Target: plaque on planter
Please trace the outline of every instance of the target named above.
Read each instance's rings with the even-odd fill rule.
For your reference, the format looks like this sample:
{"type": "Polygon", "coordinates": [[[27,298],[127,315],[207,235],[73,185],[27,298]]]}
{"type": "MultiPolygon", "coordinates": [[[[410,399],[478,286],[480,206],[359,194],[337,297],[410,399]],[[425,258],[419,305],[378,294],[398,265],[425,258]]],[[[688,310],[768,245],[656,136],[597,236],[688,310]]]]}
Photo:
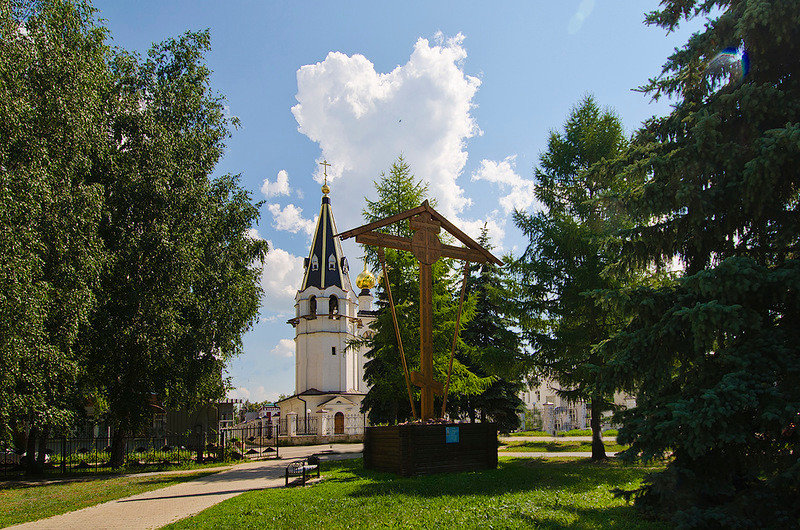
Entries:
{"type": "Polygon", "coordinates": [[[446,443],[459,443],[459,426],[447,426],[445,429],[446,443]]]}

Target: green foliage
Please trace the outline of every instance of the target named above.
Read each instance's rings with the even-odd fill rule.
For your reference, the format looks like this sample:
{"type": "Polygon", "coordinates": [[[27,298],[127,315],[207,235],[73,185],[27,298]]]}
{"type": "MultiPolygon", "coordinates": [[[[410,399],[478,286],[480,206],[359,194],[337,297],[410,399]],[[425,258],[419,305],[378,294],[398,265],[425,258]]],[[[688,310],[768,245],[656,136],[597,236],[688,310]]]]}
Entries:
{"type": "MultiPolygon", "coordinates": [[[[411,409],[387,295],[381,278],[377,295],[378,316],[372,327],[373,335],[364,341],[369,349],[364,372],[365,381],[372,386],[362,403],[362,410],[368,411],[371,423],[392,423],[411,419],[411,409]]],[[[419,333],[419,294],[418,269],[414,256],[410,253],[386,249],[386,259],[393,298],[395,302],[402,341],[409,369],[414,371],[419,365],[420,338],[419,333]]],[[[433,264],[433,359],[435,378],[442,382],[446,381],[451,346],[458,306],[458,278],[453,277],[451,260],[442,259],[433,264]]],[[[376,185],[378,201],[368,201],[364,214],[366,223],[418,206],[422,202],[427,188],[413,177],[401,156],[392,166],[388,175],[382,174],[376,185]]],[[[457,358],[454,362],[450,391],[452,395],[475,395],[486,389],[493,382],[490,377],[476,375],[457,358]]],[[[464,302],[461,323],[466,326],[474,316],[474,301],[470,299],[464,302]]],[[[408,236],[406,223],[397,223],[400,227],[387,227],[393,234],[408,236]]],[[[460,336],[458,343],[458,350],[472,352],[460,336]]],[[[415,400],[419,400],[417,387],[411,385],[415,400]]],[[[375,268],[378,276],[383,278],[379,263],[375,268]]]]}
{"type": "Polygon", "coordinates": [[[552,132],[537,172],[536,195],[545,208],[536,213],[515,212],[515,223],[531,239],[528,247],[515,265],[520,281],[521,302],[519,310],[523,331],[533,350],[533,361],[536,371],[559,382],[563,389],[561,395],[571,400],[590,400],[592,409],[592,429],[595,434],[594,458],[604,457],[600,432],[600,414],[613,406],[613,390],[603,386],[601,369],[608,359],[596,348],[624,323],[624,314],[607,310],[592,295],[593,291],[618,287],[630,280],[629,276],[605,271],[606,267],[617,258],[604,244],[604,240],[625,226],[628,218],[615,202],[599,200],[603,193],[613,193],[624,186],[614,173],[601,170],[603,161],[616,156],[626,144],[619,118],[610,111],[602,111],[592,97],[587,97],[570,112],[562,133],[552,132]]]}
{"type": "Polygon", "coordinates": [[[121,432],[134,432],[149,419],[152,394],[169,406],[190,406],[223,396],[224,386],[221,376],[225,361],[241,350],[241,335],[255,319],[260,301],[259,269],[251,264],[263,258],[267,244],[247,237],[246,231],[258,217],[258,208],[238,183],[238,177],[225,176],[213,181],[208,178],[221,155],[231,124],[223,112],[223,99],[209,91],[210,72],[202,59],[211,44],[208,32],[190,33],[151,48],[146,61],[120,51],[111,65],[116,81],[116,97],[120,106],[112,126],[118,147],[112,171],[106,175],[106,205],[101,233],[111,260],[103,275],[99,306],[86,333],[87,355],[93,383],[102,390],[109,403],[111,419],[116,428],[115,447],[121,432]]]}
{"type": "Polygon", "coordinates": [[[738,0],[730,2],[664,1],[660,10],[648,15],[648,22],[671,30],[683,20],[713,13],[715,18],[670,57],[661,76],[642,88],[654,97],[669,94],[678,101],[670,116],[649,120],[637,133],[629,151],[609,168],[624,179],[644,180],[644,184],[621,196],[640,222],[618,242],[626,254],[624,264],[645,265],[679,261],[685,266],[680,279],[608,293],[607,302],[635,315],[629,325],[602,348],[613,357],[606,373],[608,379],[639,390],[636,408],[625,414],[619,442],[632,444],[629,457],[655,458],[670,450],[675,455],[664,472],[653,477],[636,494],[637,504],[687,527],[793,527],[800,518],[800,437],[798,430],[800,403],[800,264],[797,260],[800,237],[798,164],[800,160],[800,3],[789,1],[738,0]],[[725,78],[706,70],[709,63],[723,48],[742,45],[748,52],[751,71],[742,78],[725,78]]]}
{"type": "MultiPolygon", "coordinates": [[[[401,154],[396,161],[392,163],[388,173],[382,171],[379,177],[374,183],[377,194],[377,200],[373,201],[365,197],[366,207],[361,211],[366,224],[403,212],[421,205],[427,199],[428,185],[415,177],[404,158],[401,154]]],[[[413,233],[407,221],[395,223],[378,229],[375,231],[403,237],[412,237],[413,233]]],[[[364,251],[368,262],[374,270],[379,271],[380,264],[377,255],[376,247],[364,246],[364,251]]],[[[430,204],[435,206],[435,199],[429,199],[430,204]]]]}
{"type": "Polygon", "coordinates": [[[266,251],[266,243],[245,236],[258,217],[258,207],[232,176],[209,180],[233,123],[224,116],[222,97],[209,91],[210,73],[202,57],[211,45],[208,32],[191,33],[153,47],[146,59],[106,47],[107,30],[96,23],[94,10],[85,2],[58,0],[0,2],[0,332],[0,442],[10,443],[13,435],[27,434],[29,453],[54,430],[69,427],[90,404],[98,415],[107,410],[116,429],[115,438],[148,422],[152,397],[169,406],[190,406],[223,396],[225,385],[222,375],[225,361],[241,350],[241,336],[256,316],[260,296],[258,263],[266,251]]]}
{"type": "Polygon", "coordinates": [[[0,257],[0,441],[9,442],[13,432],[26,428],[43,429],[63,427],[73,419],[77,398],[76,386],[81,368],[75,345],[79,329],[86,322],[95,302],[95,290],[104,258],[98,227],[103,200],[102,188],[98,184],[109,150],[106,118],[110,80],[106,64],[105,30],[93,26],[93,11],[85,6],[57,1],[40,3],[4,2],[0,5],[0,257]]]}
{"type": "MultiPolygon", "coordinates": [[[[457,417],[465,414],[474,420],[477,413],[483,418],[497,423],[500,432],[509,432],[519,427],[519,413],[524,405],[518,394],[523,390],[523,377],[527,375],[526,359],[522,351],[521,340],[514,328],[516,322],[510,317],[515,313],[513,306],[515,284],[507,273],[507,268],[488,263],[480,265],[469,265],[466,294],[475,300],[474,316],[463,331],[464,342],[473,348],[465,352],[460,352],[459,360],[466,365],[475,373],[493,379],[491,386],[479,394],[465,396],[448,401],[450,416],[457,417]]],[[[493,249],[485,226],[477,242],[487,249],[493,249]]]]}

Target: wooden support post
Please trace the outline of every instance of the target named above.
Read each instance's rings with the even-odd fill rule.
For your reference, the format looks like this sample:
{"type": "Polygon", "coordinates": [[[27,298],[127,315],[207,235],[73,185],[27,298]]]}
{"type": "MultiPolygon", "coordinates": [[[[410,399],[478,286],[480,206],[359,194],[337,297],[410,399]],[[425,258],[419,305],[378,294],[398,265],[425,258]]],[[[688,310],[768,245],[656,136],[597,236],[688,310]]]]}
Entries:
{"type": "Polygon", "coordinates": [[[426,420],[434,418],[434,393],[442,394],[442,384],[434,379],[433,366],[432,316],[433,310],[432,294],[433,290],[432,277],[432,265],[441,257],[441,244],[437,235],[440,230],[440,223],[434,221],[428,213],[423,213],[410,219],[410,227],[415,231],[412,240],[412,250],[419,263],[420,315],[420,373],[412,373],[412,382],[421,387],[421,419],[426,420]]]}

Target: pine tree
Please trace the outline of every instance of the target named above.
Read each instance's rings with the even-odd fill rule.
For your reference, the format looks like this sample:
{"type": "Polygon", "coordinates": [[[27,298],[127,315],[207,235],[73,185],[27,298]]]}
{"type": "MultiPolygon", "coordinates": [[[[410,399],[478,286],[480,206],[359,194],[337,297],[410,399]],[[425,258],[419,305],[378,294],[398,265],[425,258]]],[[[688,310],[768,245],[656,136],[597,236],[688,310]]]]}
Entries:
{"type": "Polygon", "coordinates": [[[593,291],[619,286],[624,279],[603,271],[614,259],[604,248],[602,240],[624,226],[625,214],[600,202],[601,193],[614,191],[618,185],[614,174],[595,170],[598,163],[619,154],[625,143],[620,119],[610,111],[602,111],[592,97],[587,97],[570,112],[562,133],[552,132],[537,173],[536,195],[545,207],[542,211],[531,214],[515,212],[515,223],[530,239],[530,244],[515,266],[520,276],[522,328],[533,349],[533,361],[542,375],[557,380],[563,388],[559,393],[570,401],[589,400],[591,405],[592,459],[606,458],[600,432],[602,413],[613,407],[613,390],[600,387],[602,375],[599,369],[608,361],[595,349],[621,325],[620,315],[607,312],[591,295],[593,291]]]}
{"type": "Polygon", "coordinates": [[[645,179],[645,184],[622,197],[641,222],[620,240],[628,264],[650,266],[679,261],[683,270],[678,279],[659,286],[619,291],[608,296],[634,315],[629,325],[602,348],[613,357],[606,380],[639,389],[636,408],[627,412],[618,441],[633,444],[626,456],[650,459],[672,453],[665,470],[652,476],[635,494],[637,504],[687,527],[796,527],[800,516],[800,365],[800,216],[798,212],[800,189],[800,3],[793,1],[738,0],[709,2],[665,0],[661,9],[648,15],[646,21],[672,31],[685,19],[714,15],[712,20],[669,58],[660,76],[641,89],[654,97],[669,95],[678,101],[669,116],[648,120],[636,135],[630,150],[610,169],[625,179],[645,179]]]}

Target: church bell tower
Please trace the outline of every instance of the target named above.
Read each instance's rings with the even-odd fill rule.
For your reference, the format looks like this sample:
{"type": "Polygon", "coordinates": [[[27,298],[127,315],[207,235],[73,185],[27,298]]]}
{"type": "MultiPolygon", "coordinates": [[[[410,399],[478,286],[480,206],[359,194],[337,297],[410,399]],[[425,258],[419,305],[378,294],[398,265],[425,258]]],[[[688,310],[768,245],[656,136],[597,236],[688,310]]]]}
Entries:
{"type": "Polygon", "coordinates": [[[364,321],[358,318],[358,300],[350,282],[348,262],[342,251],[340,239],[334,236],[337,231],[331,207],[327,179],[322,188],[323,194],[320,211],[308,257],[304,261],[304,271],[302,284],[295,298],[295,318],[289,321],[295,326],[296,358],[295,394],[302,394],[308,391],[318,391],[324,393],[366,393],[367,388],[363,378],[363,368],[364,362],[362,349],[348,348],[348,342],[357,338],[363,331],[364,321]]]}

